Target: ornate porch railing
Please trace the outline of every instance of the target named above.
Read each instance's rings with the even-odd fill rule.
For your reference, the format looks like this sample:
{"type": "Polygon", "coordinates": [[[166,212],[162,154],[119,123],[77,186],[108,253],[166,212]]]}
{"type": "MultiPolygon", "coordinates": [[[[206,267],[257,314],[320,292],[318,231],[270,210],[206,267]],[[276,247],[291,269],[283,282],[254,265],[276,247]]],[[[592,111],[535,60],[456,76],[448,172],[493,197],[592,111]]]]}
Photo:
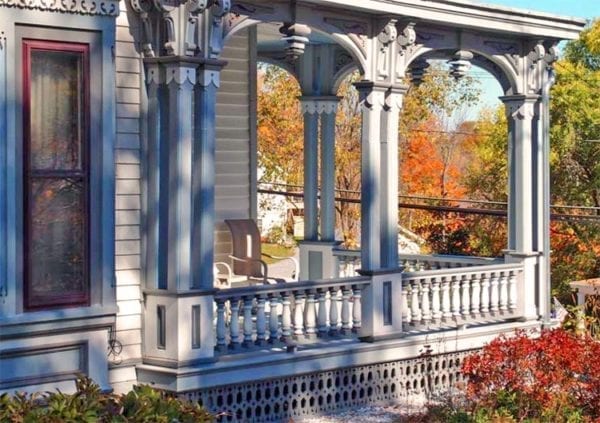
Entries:
{"type": "Polygon", "coordinates": [[[356,334],[363,339],[377,339],[381,337],[391,337],[413,332],[424,332],[461,327],[465,325],[501,322],[524,316],[523,262],[500,264],[478,265],[468,262],[466,267],[456,267],[431,270],[377,272],[370,276],[241,287],[219,290],[214,296],[216,314],[215,327],[215,349],[221,353],[247,351],[251,348],[275,347],[279,348],[300,344],[323,344],[338,338],[356,334]]]}
{"type": "Polygon", "coordinates": [[[410,328],[433,328],[437,326],[454,326],[474,321],[499,320],[507,318],[518,317],[520,301],[519,291],[522,286],[523,265],[519,263],[459,268],[409,272],[402,273],[401,309],[402,313],[402,323],[410,328]]]}
{"type": "MultiPolygon", "coordinates": [[[[399,266],[404,268],[407,271],[416,271],[457,268],[486,265],[500,264],[504,262],[504,258],[495,258],[448,255],[429,255],[407,254],[399,254],[399,266]]],[[[358,275],[356,270],[360,268],[361,262],[361,254],[360,250],[334,249],[333,254],[336,258],[339,277],[349,277],[358,275]]]]}
{"type": "Polygon", "coordinates": [[[215,294],[216,314],[216,350],[222,352],[245,347],[288,344],[330,339],[357,332],[361,326],[361,290],[370,283],[370,278],[356,277],[320,281],[294,282],[282,284],[241,287],[220,290],[215,294]]]}

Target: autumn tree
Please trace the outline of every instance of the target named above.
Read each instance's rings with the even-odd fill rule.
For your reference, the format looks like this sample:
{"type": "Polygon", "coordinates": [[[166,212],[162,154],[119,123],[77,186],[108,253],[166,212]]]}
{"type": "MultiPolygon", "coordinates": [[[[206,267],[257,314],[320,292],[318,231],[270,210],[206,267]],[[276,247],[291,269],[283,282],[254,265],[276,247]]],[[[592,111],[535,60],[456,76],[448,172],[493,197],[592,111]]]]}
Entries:
{"type": "MultiPolygon", "coordinates": [[[[565,209],[559,211],[574,214],[591,214],[600,219],[600,143],[594,141],[600,140],[600,20],[596,20],[581,34],[580,38],[567,44],[565,51],[564,58],[556,63],[556,82],[552,91],[551,115],[552,179],[552,203],[560,205],[573,205],[595,207],[586,211],[565,209]]],[[[574,280],[600,276],[600,220],[579,220],[573,219],[567,222],[556,223],[552,225],[552,244],[553,284],[557,293],[566,294],[569,290],[567,283],[574,280]]]]}

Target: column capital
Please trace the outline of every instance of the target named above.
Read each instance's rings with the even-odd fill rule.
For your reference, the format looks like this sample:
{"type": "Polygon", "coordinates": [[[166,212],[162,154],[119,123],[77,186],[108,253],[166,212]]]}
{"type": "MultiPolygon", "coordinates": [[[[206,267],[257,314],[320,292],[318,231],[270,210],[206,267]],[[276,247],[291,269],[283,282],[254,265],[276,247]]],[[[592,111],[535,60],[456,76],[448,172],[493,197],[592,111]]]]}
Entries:
{"type": "Polygon", "coordinates": [[[338,105],[342,97],[334,96],[300,96],[298,98],[301,104],[302,110],[303,113],[314,114],[336,114],[338,105]]]}
{"type": "Polygon", "coordinates": [[[385,100],[385,107],[386,111],[390,111],[397,112],[402,108],[404,97],[409,89],[409,85],[392,85],[386,93],[385,100]]]}
{"type": "Polygon", "coordinates": [[[525,95],[520,94],[516,95],[503,96],[499,98],[505,105],[507,118],[511,118],[517,120],[529,120],[533,118],[535,114],[535,105],[541,97],[538,95],[525,95]]]}

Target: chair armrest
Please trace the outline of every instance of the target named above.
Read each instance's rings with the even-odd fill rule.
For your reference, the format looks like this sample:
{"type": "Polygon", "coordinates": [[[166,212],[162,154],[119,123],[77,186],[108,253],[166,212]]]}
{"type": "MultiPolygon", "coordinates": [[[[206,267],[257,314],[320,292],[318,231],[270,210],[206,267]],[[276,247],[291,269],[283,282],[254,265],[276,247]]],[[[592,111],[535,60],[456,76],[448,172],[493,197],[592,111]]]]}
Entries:
{"type": "Polygon", "coordinates": [[[264,283],[267,283],[268,272],[268,268],[267,264],[263,260],[250,258],[242,258],[231,255],[229,257],[233,260],[243,262],[256,262],[260,263],[263,273],[263,279],[264,283]]]}
{"type": "Polygon", "coordinates": [[[262,253],[262,255],[273,259],[282,260],[291,260],[294,264],[294,272],[292,276],[293,280],[298,280],[299,274],[299,264],[298,260],[294,257],[286,256],[288,257],[276,256],[265,253],[262,253]]]}
{"type": "Polygon", "coordinates": [[[215,262],[213,266],[214,270],[214,276],[216,280],[218,280],[219,284],[226,288],[231,288],[231,279],[233,276],[233,272],[231,267],[228,263],[222,262],[215,262]],[[222,268],[224,268],[225,272],[221,272],[222,268]]]}

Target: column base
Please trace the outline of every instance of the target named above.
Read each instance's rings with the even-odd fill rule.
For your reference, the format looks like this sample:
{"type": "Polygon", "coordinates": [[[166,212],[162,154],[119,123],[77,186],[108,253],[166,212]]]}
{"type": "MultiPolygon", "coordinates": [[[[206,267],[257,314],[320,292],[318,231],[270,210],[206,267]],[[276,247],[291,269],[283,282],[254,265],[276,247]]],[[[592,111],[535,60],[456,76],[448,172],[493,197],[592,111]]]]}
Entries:
{"type": "Polygon", "coordinates": [[[340,245],[342,241],[300,241],[299,245],[300,271],[299,280],[308,280],[329,279],[337,277],[337,273],[336,269],[337,263],[333,254],[334,248],[340,245]]]}

